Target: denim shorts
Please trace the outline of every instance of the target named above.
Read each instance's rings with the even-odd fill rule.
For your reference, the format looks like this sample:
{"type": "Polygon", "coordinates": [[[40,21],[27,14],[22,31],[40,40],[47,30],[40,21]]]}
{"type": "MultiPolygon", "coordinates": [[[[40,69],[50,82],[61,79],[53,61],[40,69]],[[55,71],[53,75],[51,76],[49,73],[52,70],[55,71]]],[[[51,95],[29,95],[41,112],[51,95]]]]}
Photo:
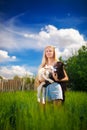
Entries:
{"type": "Polygon", "coordinates": [[[61,85],[55,82],[51,84],[49,84],[46,88],[46,97],[48,101],[55,100],[55,99],[59,99],[63,100],[63,97],[61,85]]]}

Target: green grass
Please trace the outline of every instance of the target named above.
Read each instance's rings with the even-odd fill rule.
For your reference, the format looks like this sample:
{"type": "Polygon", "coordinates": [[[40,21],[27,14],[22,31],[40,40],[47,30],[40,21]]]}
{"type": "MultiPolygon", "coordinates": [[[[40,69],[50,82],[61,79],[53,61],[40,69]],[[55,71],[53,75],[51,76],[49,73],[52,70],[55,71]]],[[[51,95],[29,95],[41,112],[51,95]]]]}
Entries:
{"type": "Polygon", "coordinates": [[[34,91],[28,91],[26,92],[14,92],[0,93],[0,130],[55,130],[87,130],[87,93],[83,92],[66,92],[66,100],[64,104],[60,107],[56,106],[53,106],[53,104],[47,104],[45,107],[37,103],[36,94],[36,92],[34,91]]]}

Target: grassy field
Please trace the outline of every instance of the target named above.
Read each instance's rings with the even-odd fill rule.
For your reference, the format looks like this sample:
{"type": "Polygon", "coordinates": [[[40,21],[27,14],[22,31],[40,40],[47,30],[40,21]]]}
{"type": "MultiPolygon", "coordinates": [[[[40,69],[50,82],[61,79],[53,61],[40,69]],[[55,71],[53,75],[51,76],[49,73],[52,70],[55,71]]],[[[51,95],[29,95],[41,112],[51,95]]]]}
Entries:
{"type": "Polygon", "coordinates": [[[37,103],[36,94],[36,92],[34,91],[28,91],[26,92],[14,92],[0,93],[0,130],[87,130],[87,93],[81,92],[66,92],[66,100],[64,104],[61,107],[55,106],[52,104],[47,104],[45,107],[37,103]]]}

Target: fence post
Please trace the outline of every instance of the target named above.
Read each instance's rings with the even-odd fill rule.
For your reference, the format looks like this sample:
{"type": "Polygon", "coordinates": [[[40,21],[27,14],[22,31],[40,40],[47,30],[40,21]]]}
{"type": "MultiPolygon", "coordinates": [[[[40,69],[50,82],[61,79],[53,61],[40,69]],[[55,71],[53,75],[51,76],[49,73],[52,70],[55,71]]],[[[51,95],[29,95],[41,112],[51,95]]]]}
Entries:
{"type": "Polygon", "coordinates": [[[22,83],[22,92],[24,90],[25,80],[23,78],[22,83]]]}
{"type": "Polygon", "coordinates": [[[4,89],[3,84],[3,79],[1,82],[2,89],[1,87],[2,93],[3,91],[3,87],[4,89]]]}

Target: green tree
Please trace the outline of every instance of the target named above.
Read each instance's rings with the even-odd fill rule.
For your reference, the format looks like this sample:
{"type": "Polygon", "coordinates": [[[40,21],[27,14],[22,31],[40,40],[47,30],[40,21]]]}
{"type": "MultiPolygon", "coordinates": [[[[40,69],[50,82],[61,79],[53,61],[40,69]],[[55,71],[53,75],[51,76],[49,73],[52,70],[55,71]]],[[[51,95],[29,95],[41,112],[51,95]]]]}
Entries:
{"type": "Polygon", "coordinates": [[[66,62],[67,63],[66,70],[69,76],[69,86],[74,90],[76,90],[87,91],[87,46],[82,46],[78,51],[78,53],[69,58],[66,62]]]}
{"type": "Polygon", "coordinates": [[[3,78],[1,75],[0,77],[1,81],[3,78]]]}
{"type": "Polygon", "coordinates": [[[21,78],[17,75],[16,75],[12,78],[15,80],[19,80],[21,78]]]}

